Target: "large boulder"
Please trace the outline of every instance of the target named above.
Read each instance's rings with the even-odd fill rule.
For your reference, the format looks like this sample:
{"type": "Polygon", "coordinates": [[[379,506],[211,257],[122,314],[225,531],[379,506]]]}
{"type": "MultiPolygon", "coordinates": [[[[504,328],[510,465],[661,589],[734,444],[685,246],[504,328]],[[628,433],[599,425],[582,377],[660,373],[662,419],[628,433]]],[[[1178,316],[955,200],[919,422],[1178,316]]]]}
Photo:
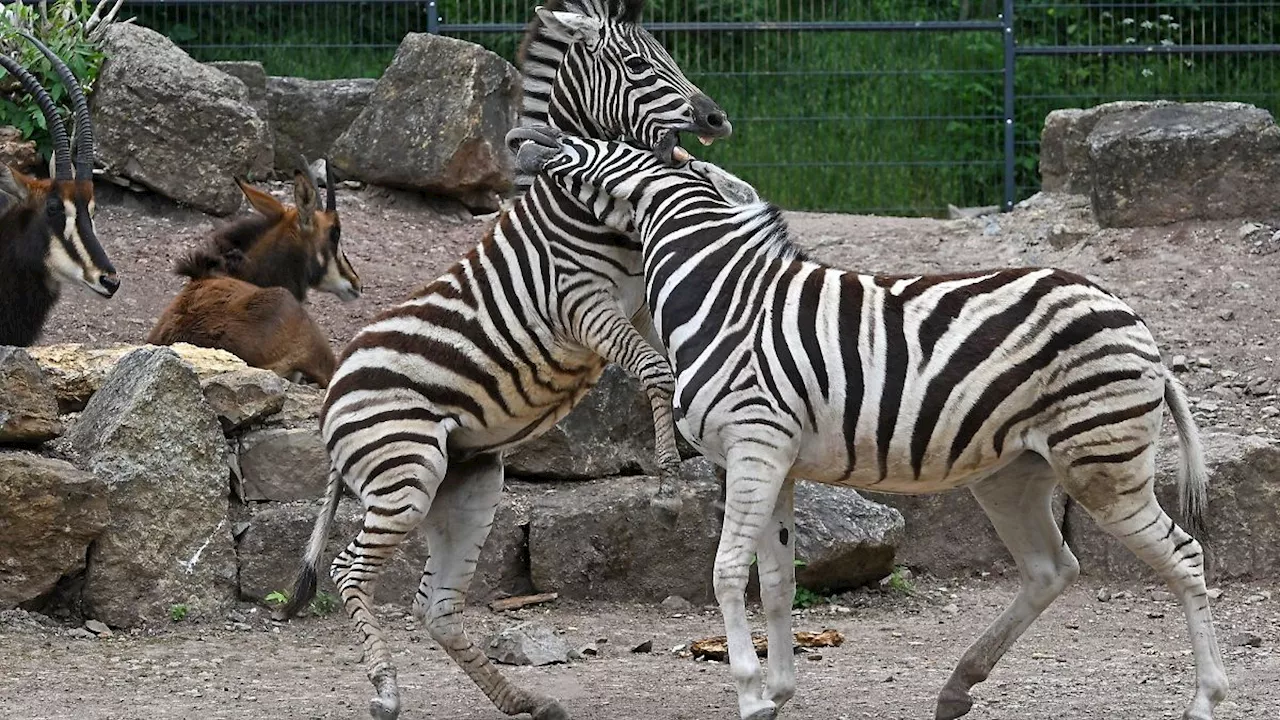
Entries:
{"type": "Polygon", "coordinates": [[[270,128],[253,107],[245,83],[220,70],[195,61],[160,33],[135,25],[114,25],[106,32],[102,48],[105,55],[91,103],[98,158],[109,174],[136,182],[160,194],[203,211],[225,216],[233,213],[241,206],[241,192],[232,178],[245,176],[262,177],[271,171],[273,155],[270,128]]]}
{"type": "Polygon", "coordinates": [[[1262,219],[1280,215],[1280,131],[1269,112],[1241,103],[1211,102],[1184,104],[1166,104],[1112,114],[1100,119],[1088,136],[1088,150],[1093,179],[1091,200],[1096,218],[1102,227],[1129,227],[1159,225],[1185,220],[1262,219]]]}
{"type": "Polygon", "coordinates": [[[333,144],[329,159],[343,175],[375,184],[454,197],[474,208],[490,211],[498,208],[497,194],[512,188],[513,162],[503,143],[516,118],[519,89],[518,72],[502,58],[476,45],[456,39],[430,34],[408,33],[390,65],[378,82],[368,105],[333,144]]]}
{"type": "MultiPolygon", "coordinates": [[[[29,347],[28,352],[40,366],[57,399],[61,412],[75,412],[83,409],[90,398],[103,384],[121,358],[140,347],[132,345],[122,345],[100,348],[89,348],[77,343],[29,347]]],[[[226,373],[245,370],[249,367],[234,354],[218,349],[203,348],[184,343],[167,346],[203,379],[226,373]]]]}
{"type": "Polygon", "coordinates": [[[90,474],[79,470],[65,461],[19,452],[0,454],[0,540],[0,610],[7,610],[52,590],[60,577],[84,569],[88,545],[107,524],[109,516],[105,484],[90,474]]]}
{"type": "Polygon", "coordinates": [[[893,571],[896,547],[902,542],[904,527],[903,517],[897,510],[866,499],[852,489],[800,481],[795,489],[795,540],[796,558],[804,563],[796,572],[797,583],[804,588],[825,592],[837,592],[876,582],[893,571]]]}
{"type": "Polygon", "coordinates": [[[623,477],[561,486],[538,498],[533,508],[529,533],[529,558],[533,583],[537,592],[556,592],[565,598],[618,601],[659,602],[673,593],[697,603],[713,600],[712,571],[721,528],[723,487],[716,479],[712,464],[702,458],[685,461],[681,469],[682,510],[671,528],[649,506],[658,483],[653,477],[623,477]]]}
{"type": "Polygon", "coordinates": [[[35,169],[40,163],[41,158],[34,141],[24,139],[21,132],[13,126],[0,126],[0,166],[8,165],[22,172],[29,172],[35,169]]]}
{"type": "MultiPolygon", "coordinates": [[[[1200,539],[1206,551],[1209,581],[1214,583],[1235,579],[1268,579],[1280,575],[1280,472],[1280,444],[1259,437],[1216,433],[1204,436],[1205,455],[1210,473],[1209,502],[1206,519],[1207,533],[1200,539]]],[[[1079,559],[1083,573],[1132,580],[1156,580],[1156,575],[1121,543],[1099,529],[1080,505],[1072,502],[1067,516],[1069,544],[1079,559]]],[[[1175,442],[1162,442],[1158,458],[1157,497],[1167,513],[1180,522],[1176,480],[1180,453],[1175,442]]]]}
{"type": "MultiPolygon", "coordinates": [[[[291,592],[305,547],[321,507],[315,503],[266,504],[252,516],[238,546],[240,595],[245,599],[259,601],[274,591],[291,592]]],[[[470,602],[486,602],[496,598],[530,593],[533,589],[529,579],[526,534],[530,501],[530,491],[518,484],[509,484],[482,552],[468,595],[470,602]]],[[[423,534],[416,529],[400,546],[378,580],[374,595],[376,602],[410,606],[418,588],[428,552],[423,534]]],[[[362,524],[363,510],[355,500],[342,499],[324,555],[317,591],[333,594],[337,591],[328,575],[329,562],[355,538],[362,524]]]]}
{"type": "Polygon", "coordinates": [[[560,480],[585,480],[619,475],[656,474],[657,468],[654,446],[653,417],[649,402],[638,381],[616,365],[609,365],[597,384],[569,414],[546,433],[510,451],[506,458],[507,473],[515,477],[560,480]]]}
{"type": "Polygon", "coordinates": [[[1112,115],[1143,111],[1171,104],[1167,101],[1142,102],[1118,101],[1084,109],[1074,108],[1055,110],[1047,114],[1041,137],[1039,159],[1042,190],[1046,192],[1060,192],[1088,196],[1093,186],[1093,175],[1089,152],[1088,137],[1099,121],[1112,115]]]}
{"type": "Polygon", "coordinates": [[[196,373],[168,348],[141,348],[123,357],[66,436],[81,464],[107,483],[112,521],[91,548],[84,590],[84,602],[95,617],[114,626],[131,627],[162,620],[173,604],[185,604],[192,612],[216,612],[235,598],[236,565],[228,512],[228,477],[225,440],[218,419],[203,396],[196,373]]]}
{"type": "Polygon", "coordinates": [[[266,91],[274,139],[274,165],[277,172],[292,173],[297,167],[299,154],[309,161],[327,157],[334,142],[367,106],[377,81],[372,79],[310,80],[292,77],[270,77],[266,82],[266,91]]]}
{"type": "Polygon", "coordinates": [[[55,395],[47,383],[39,366],[24,349],[0,345],[0,443],[36,444],[61,435],[62,427],[58,418],[58,405],[55,395]]]}
{"type": "Polygon", "coordinates": [[[249,431],[239,439],[238,461],[244,485],[245,500],[288,502],[300,500],[313,500],[323,496],[328,479],[330,466],[328,453],[317,428],[271,428],[249,431]]]}

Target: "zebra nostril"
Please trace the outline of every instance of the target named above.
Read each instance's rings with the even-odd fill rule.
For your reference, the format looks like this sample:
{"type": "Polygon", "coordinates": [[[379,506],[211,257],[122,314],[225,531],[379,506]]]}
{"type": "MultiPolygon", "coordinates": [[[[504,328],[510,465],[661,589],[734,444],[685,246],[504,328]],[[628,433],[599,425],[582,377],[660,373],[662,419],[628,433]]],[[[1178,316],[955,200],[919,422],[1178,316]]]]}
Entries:
{"type": "Polygon", "coordinates": [[[725,122],[725,116],[719,112],[713,112],[707,115],[706,120],[707,125],[713,128],[722,128],[725,122]]]}
{"type": "Polygon", "coordinates": [[[99,276],[99,284],[110,294],[114,294],[118,289],[120,285],[120,282],[117,276],[113,274],[103,274],[99,276]]]}

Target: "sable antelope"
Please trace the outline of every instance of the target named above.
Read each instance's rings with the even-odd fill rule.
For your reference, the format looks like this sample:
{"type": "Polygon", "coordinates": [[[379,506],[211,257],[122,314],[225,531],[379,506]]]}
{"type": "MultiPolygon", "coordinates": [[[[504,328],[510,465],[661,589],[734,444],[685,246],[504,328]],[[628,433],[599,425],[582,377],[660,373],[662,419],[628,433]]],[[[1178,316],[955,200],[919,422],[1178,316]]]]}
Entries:
{"type": "Polygon", "coordinates": [[[321,211],[315,181],[306,170],[298,170],[294,179],[296,207],[287,207],[268,194],[240,180],[236,180],[257,214],[231,223],[213,233],[205,243],[176,263],[175,272],[190,279],[147,336],[148,343],[166,345],[180,342],[229,350],[253,366],[269,369],[285,377],[303,376],[326,388],[335,367],[335,357],[325,335],[301,305],[311,287],[334,294],[346,302],[360,297],[361,281],[340,247],[340,225],[332,176],[326,171],[327,188],[326,207],[321,211]]]}
{"type": "Polygon", "coordinates": [[[22,32],[49,60],[65,86],[74,111],[76,142],[74,160],[67,131],[49,94],[30,73],[6,55],[0,54],[0,66],[16,77],[39,106],[53,139],[51,179],[36,179],[7,166],[0,170],[0,345],[29,346],[39,337],[42,326],[59,296],[62,283],[82,283],[103,297],[111,298],[120,286],[116,272],[98,241],[93,220],[95,207],[92,177],[94,143],[87,104],[75,76],[49,48],[29,34],[22,32]]]}

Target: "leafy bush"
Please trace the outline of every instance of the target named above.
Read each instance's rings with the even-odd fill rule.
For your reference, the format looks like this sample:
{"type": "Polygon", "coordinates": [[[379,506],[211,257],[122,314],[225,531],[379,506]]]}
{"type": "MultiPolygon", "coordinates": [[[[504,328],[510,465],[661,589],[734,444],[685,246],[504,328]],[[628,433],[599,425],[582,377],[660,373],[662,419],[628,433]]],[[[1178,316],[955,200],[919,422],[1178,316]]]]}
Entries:
{"type": "MultiPolygon", "coordinates": [[[[103,32],[116,19],[121,0],[101,0],[96,6],[85,0],[54,0],[31,6],[18,1],[0,6],[0,50],[16,60],[33,74],[63,112],[63,118],[70,133],[72,126],[67,92],[49,62],[33,45],[17,33],[24,28],[40,39],[60,57],[80,81],[84,92],[90,92],[104,58],[100,48],[103,32]]],[[[45,119],[36,103],[22,88],[16,79],[6,75],[0,82],[0,125],[11,125],[19,129],[25,138],[35,140],[42,155],[48,159],[51,145],[45,119]]]]}

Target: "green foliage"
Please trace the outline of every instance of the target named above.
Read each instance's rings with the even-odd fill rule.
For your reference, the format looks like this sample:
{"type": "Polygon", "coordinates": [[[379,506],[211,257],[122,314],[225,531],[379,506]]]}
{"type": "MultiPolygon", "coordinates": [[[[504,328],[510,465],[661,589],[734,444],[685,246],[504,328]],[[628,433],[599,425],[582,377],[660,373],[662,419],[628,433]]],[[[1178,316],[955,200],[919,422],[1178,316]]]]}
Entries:
{"type": "Polygon", "coordinates": [[[189,615],[189,609],[186,604],[178,603],[170,606],[169,611],[170,618],[174,623],[183,621],[189,615]]]}
{"type": "Polygon", "coordinates": [[[827,602],[828,598],[804,587],[797,587],[793,600],[793,608],[801,609],[816,606],[827,602]]]}
{"type": "MultiPolygon", "coordinates": [[[[36,6],[13,2],[0,11],[0,50],[12,56],[35,76],[61,110],[69,133],[73,132],[66,90],[47,59],[30,43],[17,34],[17,27],[28,28],[60,57],[80,81],[85,94],[90,92],[104,58],[96,40],[90,38],[85,26],[95,7],[86,0],[53,0],[48,6],[47,19],[41,20],[36,6]]],[[[23,91],[16,81],[6,75],[0,82],[0,125],[11,125],[19,129],[25,139],[34,139],[44,158],[50,157],[51,141],[45,119],[31,96],[23,91]]]]}
{"type": "Polygon", "coordinates": [[[309,605],[311,612],[316,615],[327,615],[331,614],[337,610],[339,606],[339,601],[337,597],[332,594],[325,592],[319,592],[309,605]]]}
{"type": "Polygon", "coordinates": [[[286,592],[280,591],[274,591],[266,595],[264,599],[266,603],[274,605],[283,605],[289,603],[289,598],[286,592]]]}
{"type": "Polygon", "coordinates": [[[909,570],[903,566],[896,566],[890,575],[886,584],[889,589],[895,592],[907,595],[915,595],[915,590],[914,586],[909,577],[909,570]]]}

